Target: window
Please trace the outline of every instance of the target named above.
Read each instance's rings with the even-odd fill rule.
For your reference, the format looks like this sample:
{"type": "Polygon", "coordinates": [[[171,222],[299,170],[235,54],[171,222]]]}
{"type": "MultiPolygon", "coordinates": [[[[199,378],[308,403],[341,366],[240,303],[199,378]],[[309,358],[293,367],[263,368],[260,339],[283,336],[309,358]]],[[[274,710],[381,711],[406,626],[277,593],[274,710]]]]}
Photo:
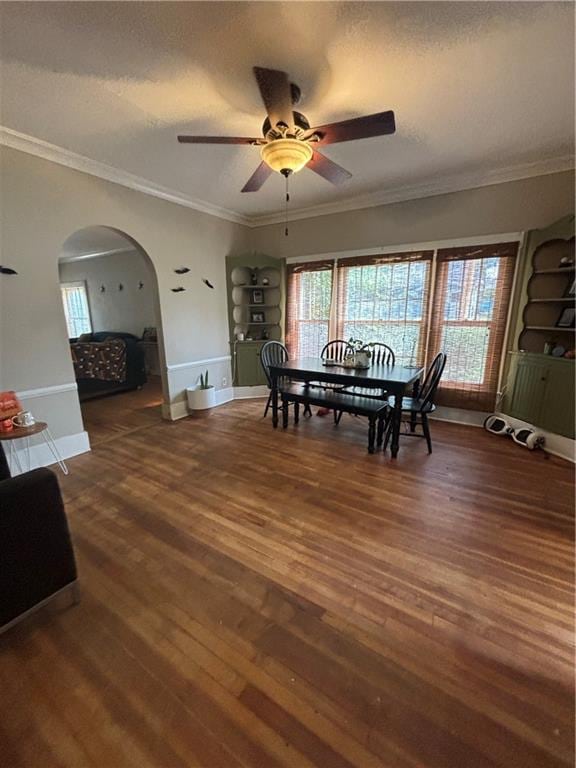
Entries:
{"type": "Polygon", "coordinates": [[[464,247],[353,258],[289,265],[286,342],[292,356],[318,356],[327,339],[348,338],[385,342],[394,350],[397,363],[403,365],[428,364],[439,350],[447,353],[447,364],[438,394],[438,404],[478,410],[494,409],[518,244],[512,242],[493,245],[464,247]]]}
{"type": "Polygon", "coordinates": [[[90,333],[92,329],[86,285],[83,280],[78,282],[69,282],[60,284],[61,293],[66,320],[69,338],[76,338],[84,333],[90,333]]]}
{"type": "Polygon", "coordinates": [[[426,328],[429,287],[430,267],[433,251],[397,254],[364,259],[343,259],[338,262],[337,336],[344,339],[356,338],[368,341],[384,341],[394,350],[397,362],[404,365],[423,363],[425,356],[426,328]]]}
{"type": "Polygon", "coordinates": [[[333,260],[306,264],[294,264],[288,266],[287,305],[286,312],[286,343],[293,357],[319,357],[322,349],[329,339],[329,326],[332,291],[333,260]]]}
{"type": "Polygon", "coordinates": [[[438,251],[430,340],[431,355],[443,350],[447,356],[447,363],[437,400],[439,404],[479,410],[490,410],[494,407],[497,391],[500,364],[515,265],[516,242],[492,246],[443,249],[438,251]]]}

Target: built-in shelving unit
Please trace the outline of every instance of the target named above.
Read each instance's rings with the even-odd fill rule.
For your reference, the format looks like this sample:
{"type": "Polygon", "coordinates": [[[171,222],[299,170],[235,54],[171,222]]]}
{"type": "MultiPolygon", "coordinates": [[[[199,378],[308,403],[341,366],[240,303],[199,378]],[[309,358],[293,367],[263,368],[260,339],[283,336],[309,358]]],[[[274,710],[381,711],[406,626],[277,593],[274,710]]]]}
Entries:
{"type": "Polygon", "coordinates": [[[505,380],[500,408],[503,413],[551,434],[573,439],[575,435],[574,349],[575,345],[574,328],[558,327],[558,322],[563,311],[573,306],[574,296],[569,295],[576,273],[570,261],[574,259],[574,216],[570,214],[545,229],[533,230],[527,234],[525,256],[519,267],[519,281],[516,305],[512,305],[512,320],[513,326],[507,358],[505,380]]]}
{"type": "Polygon", "coordinates": [[[280,269],[272,266],[235,266],[231,273],[232,295],[232,313],[234,325],[233,332],[236,339],[243,335],[245,340],[281,340],[281,312],[280,307],[281,293],[280,289],[281,277],[280,269]],[[261,302],[255,299],[260,296],[261,302]]]}
{"type": "Polygon", "coordinates": [[[560,344],[568,349],[574,348],[570,335],[574,333],[574,328],[558,326],[559,318],[573,304],[575,297],[570,293],[576,274],[574,263],[574,238],[570,239],[554,238],[541,243],[534,250],[531,264],[532,270],[527,283],[527,298],[522,317],[523,325],[519,339],[519,349],[533,353],[542,353],[547,346],[560,344]],[[561,266],[561,259],[573,260],[571,264],[561,266]]]}
{"type": "Polygon", "coordinates": [[[233,384],[237,387],[253,387],[266,385],[267,381],[261,364],[260,351],[267,340],[283,341],[283,316],[285,276],[285,266],[283,261],[264,254],[253,253],[244,255],[226,257],[227,271],[228,305],[230,344],[232,363],[233,384]]]}

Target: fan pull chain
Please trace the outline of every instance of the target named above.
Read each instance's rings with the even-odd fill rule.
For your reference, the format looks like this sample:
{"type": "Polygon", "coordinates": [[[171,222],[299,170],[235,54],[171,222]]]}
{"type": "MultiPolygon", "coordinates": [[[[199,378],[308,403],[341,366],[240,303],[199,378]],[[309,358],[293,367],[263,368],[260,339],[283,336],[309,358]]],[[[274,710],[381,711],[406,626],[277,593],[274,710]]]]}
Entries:
{"type": "Polygon", "coordinates": [[[286,190],[285,203],[285,236],[287,237],[289,233],[288,226],[288,207],[290,199],[289,192],[289,177],[288,173],[285,177],[286,190]]]}

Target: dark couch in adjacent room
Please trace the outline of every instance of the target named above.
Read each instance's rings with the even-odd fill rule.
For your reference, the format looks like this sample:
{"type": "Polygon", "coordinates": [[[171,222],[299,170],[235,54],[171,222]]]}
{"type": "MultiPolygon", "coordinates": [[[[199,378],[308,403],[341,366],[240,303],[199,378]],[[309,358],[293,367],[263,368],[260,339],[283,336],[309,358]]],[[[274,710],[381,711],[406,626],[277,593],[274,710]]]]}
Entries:
{"type": "MultiPolygon", "coordinates": [[[[147,380],[145,366],[145,352],[139,344],[140,339],[134,335],[126,332],[101,331],[89,334],[84,334],[81,338],[82,343],[99,343],[112,339],[121,339],[126,345],[126,377],[121,381],[102,380],[97,378],[84,378],[77,376],[76,380],[78,386],[79,400],[83,401],[100,396],[119,392],[132,390],[142,386],[147,380]]],[[[79,342],[72,340],[71,346],[79,342]]]]}

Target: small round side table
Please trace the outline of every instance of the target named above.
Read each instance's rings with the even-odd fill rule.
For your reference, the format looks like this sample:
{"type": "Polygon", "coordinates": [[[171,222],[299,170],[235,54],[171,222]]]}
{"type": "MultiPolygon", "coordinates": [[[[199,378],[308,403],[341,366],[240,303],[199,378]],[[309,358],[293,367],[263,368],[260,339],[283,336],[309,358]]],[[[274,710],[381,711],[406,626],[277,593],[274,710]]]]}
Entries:
{"type": "Polygon", "coordinates": [[[35,435],[41,435],[45,444],[50,450],[62,472],[68,476],[68,468],[57,447],[52,435],[46,422],[38,421],[34,424],[26,427],[20,427],[14,426],[14,429],[8,432],[0,432],[0,442],[6,442],[8,449],[8,459],[22,474],[24,470],[14,441],[21,439],[25,440],[25,446],[27,458],[27,471],[29,471],[31,466],[30,453],[30,438],[35,435]]]}

